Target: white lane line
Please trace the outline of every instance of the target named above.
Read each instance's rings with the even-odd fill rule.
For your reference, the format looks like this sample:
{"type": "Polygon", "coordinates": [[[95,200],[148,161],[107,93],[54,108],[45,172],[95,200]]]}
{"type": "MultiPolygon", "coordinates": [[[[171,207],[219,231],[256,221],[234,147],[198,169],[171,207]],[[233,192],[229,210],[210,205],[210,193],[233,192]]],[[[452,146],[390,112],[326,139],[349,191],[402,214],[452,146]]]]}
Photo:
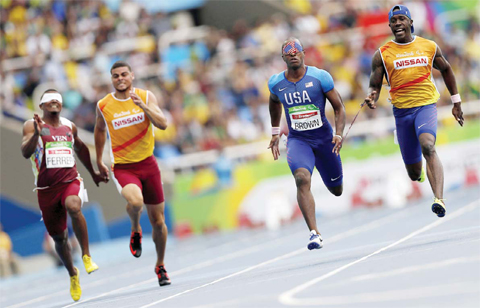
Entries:
{"type": "MultiPolygon", "coordinates": [[[[217,264],[222,262],[241,257],[254,252],[259,251],[264,249],[265,244],[262,244],[254,246],[222,256],[209,260],[169,273],[171,277],[183,274],[217,264]]],[[[63,307],[64,308],[70,307],[82,304],[109,295],[144,285],[153,283],[158,281],[157,277],[133,284],[117,289],[112,290],[84,300],[77,302],[71,304],[63,307]]],[[[283,239],[277,239],[270,242],[271,243],[281,242],[283,239]]]]}
{"type": "MultiPolygon", "coordinates": [[[[314,298],[309,299],[309,305],[316,306],[352,305],[363,303],[373,303],[394,301],[413,300],[424,298],[438,297],[443,296],[449,296],[463,294],[473,294],[478,293],[478,284],[470,282],[471,283],[459,283],[447,284],[425,287],[418,287],[407,289],[401,289],[386,291],[366,293],[356,294],[350,294],[347,296],[329,296],[313,299],[314,298]]],[[[304,302],[303,305],[307,305],[304,302]]]]}
{"type": "Polygon", "coordinates": [[[454,258],[438,262],[400,268],[390,271],[386,271],[379,273],[363,275],[356,276],[351,278],[350,281],[363,281],[367,280],[383,278],[400,275],[421,271],[428,270],[436,269],[440,267],[451,266],[451,265],[467,263],[480,261],[479,255],[474,257],[466,257],[454,258]]]}
{"type": "MultiPolygon", "coordinates": [[[[297,250],[283,255],[258,264],[245,269],[223,277],[213,281],[191,289],[186,290],[165,298],[140,307],[138,308],[145,308],[153,306],[163,302],[194,291],[217,283],[230,278],[246,273],[263,266],[288,258],[295,256],[303,252],[307,252],[306,248],[302,248],[297,250]]],[[[390,222],[398,220],[399,216],[407,215],[405,210],[401,212],[397,212],[392,214],[355,228],[349,230],[331,237],[329,241],[323,243],[332,243],[363,232],[373,229],[390,222]]]]}
{"type": "Polygon", "coordinates": [[[444,218],[436,220],[436,221],[421,228],[415,231],[395,242],[359,259],[321,276],[311,280],[288,291],[283,293],[279,296],[279,300],[282,304],[298,306],[303,305],[334,305],[331,303],[326,303],[323,297],[313,298],[304,298],[298,299],[294,297],[295,294],[300,292],[317,283],[322,281],[343,271],[348,268],[382,252],[387,250],[404,242],[415,236],[431,229],[460,216],[467,212],[472,210],[480,204],[477,200],[465,206],[448,215],[444,218]]]}

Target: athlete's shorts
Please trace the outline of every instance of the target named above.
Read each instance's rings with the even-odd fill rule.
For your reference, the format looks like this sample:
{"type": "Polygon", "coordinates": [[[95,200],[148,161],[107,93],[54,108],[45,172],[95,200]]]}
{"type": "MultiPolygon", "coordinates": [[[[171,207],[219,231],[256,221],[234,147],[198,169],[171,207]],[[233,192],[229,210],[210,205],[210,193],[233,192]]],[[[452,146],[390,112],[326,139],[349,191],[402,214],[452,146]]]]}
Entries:
{"type": "Polygon", "coordinates": [[[86,192],[84,188],[83,180],[77,179],[71,182],[59,184],[49,188],[37,190],[38,200],[44,223],[48,232],[52,236],[61,234],[67,229],[67,212],[65,206],[65,201],[68,196],[79,196],[83,206],[83,202],[86,201],[86,192]]]}
{"type": "Polygon", "coordinates": [[[287,143],[287,160],[292,173],[293,174],[299,168],[306,168],[312,175],[314,166],[319,172],[326,187],[335,187],[341,185],[343,180],[343,173],[341,160],[339,156],[332,152],[334,145],[335,144],[331,143],[333,136],[327,136],[327,138],[313,142],[309,140],[300,139],[296,137],[289,137],[287,143]]]}
{"type": "Polygon", "coordinates": [[[394,107],[393,110],[396,124],[397,138],[400,148],[404,163],[408,165],[417,163],[422,160],[422,153],[419,141],[419,136],[424,133],[428,133],[432,135],[436,138],[437,124],[437,113],[436,104],[432,104],[423,106],[411,108],[401,109],[394,107]]]}
{"type": "Polygon", "coordinates": [[[164,202],[164,195],[160,171],[156,160],[154,156],[150,156],[150,157],[140,162],[127,164],[115,164],[113,168],[113,179],[119,192],[121,193],[122,188],[129,184],[136,184],[141,189],[145,204],[159,204],[164,202]]]}

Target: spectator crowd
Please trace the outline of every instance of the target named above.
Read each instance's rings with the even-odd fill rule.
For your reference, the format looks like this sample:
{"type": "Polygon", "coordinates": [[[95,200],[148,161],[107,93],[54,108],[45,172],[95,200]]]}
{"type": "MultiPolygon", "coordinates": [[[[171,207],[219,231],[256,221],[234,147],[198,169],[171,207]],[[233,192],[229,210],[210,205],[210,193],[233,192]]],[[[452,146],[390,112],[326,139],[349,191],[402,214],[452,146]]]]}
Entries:
{"type": "MultiPolygon", "coordinates": [[[[306,48],[306,63],[330,71],[346,105],[347,122],[351,121],[364,97],[368,86],[371,58],[377,47],[392,38],[387,19],[388,9],[395,3],[362,1],[282,1],[290,14],[278,12],[257,21],[236,20],[230,29],[219,29],[206,26],[195,28],[189,11],[168,13],[147,11],[140,3],[124,0],[114,8],[108,5],[113,1],[1,0],[0,94],[3,115],[21,119],[25,118],[24,109],[36,109],[35,94],[53,86],[64,95],[64,114],[82,128],[93,132],[96,102],[113,90],[109,77],[110,66],[116,61],[122,59],[129,63],[136,75],[134,86],[152,91],[160,100],[161,107],[169,117],[169,129],[156,135],[157,143],[156,156],[165,158],[198,151],[222,148],[229,145],[255,141],[266,137],[270,131],[267,82],[270,76],[286,68],[280,52],[282,42],[291,35],[300,37],[306,48]]],[[[454,69],[463,101],[478,99],[480,95],[480,26],[476,16],[465,14],[463,19],[455,23],[442,22],[434,17],[440,14],[445,1],[408,3],[414,19],[416,34],[435,40],[454,69]]],[[[373,117],[392,115],[391,107],[387,99],[388,91],[384,88],[377,112],[363,112],[358,121],[373,117]]],[[[436,82],[441,95],[440,105],[449,104],[449,95],[442,82],[436,82]]]]}

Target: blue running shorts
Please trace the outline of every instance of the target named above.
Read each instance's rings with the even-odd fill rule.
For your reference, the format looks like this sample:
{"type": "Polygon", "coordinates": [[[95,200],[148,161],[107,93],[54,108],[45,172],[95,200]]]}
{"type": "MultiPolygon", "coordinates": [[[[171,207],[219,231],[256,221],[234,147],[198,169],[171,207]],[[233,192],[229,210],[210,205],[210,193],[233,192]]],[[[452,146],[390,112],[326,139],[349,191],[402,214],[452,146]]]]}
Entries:
{"type": "Polygon", "coordinates": [[[428,133],[432,135],[436,138],[437,124],[437,113],[436,104],[427,105],[418,107],[402,109],[393,107],[393,111],[396,123],[397,137],[404,163],[407,165],[418,163],[422,160],[422,153],[419,141],[419,136],[424,133],[428,133]]]}
{"type": "Polygon", "coordinates": [[[343,174],[341,158],[331,151],[335,145],[331,143],[333,136],[327,136],[326,138],[322,138],[314,141],[292,137],[288,137],[287,146],[287,160],[292,173],[293,174],[299,168],[306,168],[312,175],[314,166],[319,172],[326,187],[335,187],[341,185],[343,180],[343,174]]]}

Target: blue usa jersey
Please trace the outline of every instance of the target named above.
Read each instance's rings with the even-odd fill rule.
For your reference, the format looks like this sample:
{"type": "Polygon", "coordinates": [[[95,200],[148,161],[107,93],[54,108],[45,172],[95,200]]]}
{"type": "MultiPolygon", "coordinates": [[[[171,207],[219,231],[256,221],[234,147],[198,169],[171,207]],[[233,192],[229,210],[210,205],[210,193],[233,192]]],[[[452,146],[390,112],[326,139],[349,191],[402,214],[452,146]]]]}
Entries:
{"type": "Polygon", "coordinates": [[[332,135],[332,128],[325,115],[325,108],[326,98],[325,94],[334,88],[334,84],[333,79],[327,71],[311,66],[307,66],[305,76],[296,83],[288,81],[285,76],[285,71],[272,76],[269,80],[268,86],[271,93],[277,96],[283,105],[289,128],[289,137],[297,137],[307,139],[317,139],[321,136],[332,135]]]}

